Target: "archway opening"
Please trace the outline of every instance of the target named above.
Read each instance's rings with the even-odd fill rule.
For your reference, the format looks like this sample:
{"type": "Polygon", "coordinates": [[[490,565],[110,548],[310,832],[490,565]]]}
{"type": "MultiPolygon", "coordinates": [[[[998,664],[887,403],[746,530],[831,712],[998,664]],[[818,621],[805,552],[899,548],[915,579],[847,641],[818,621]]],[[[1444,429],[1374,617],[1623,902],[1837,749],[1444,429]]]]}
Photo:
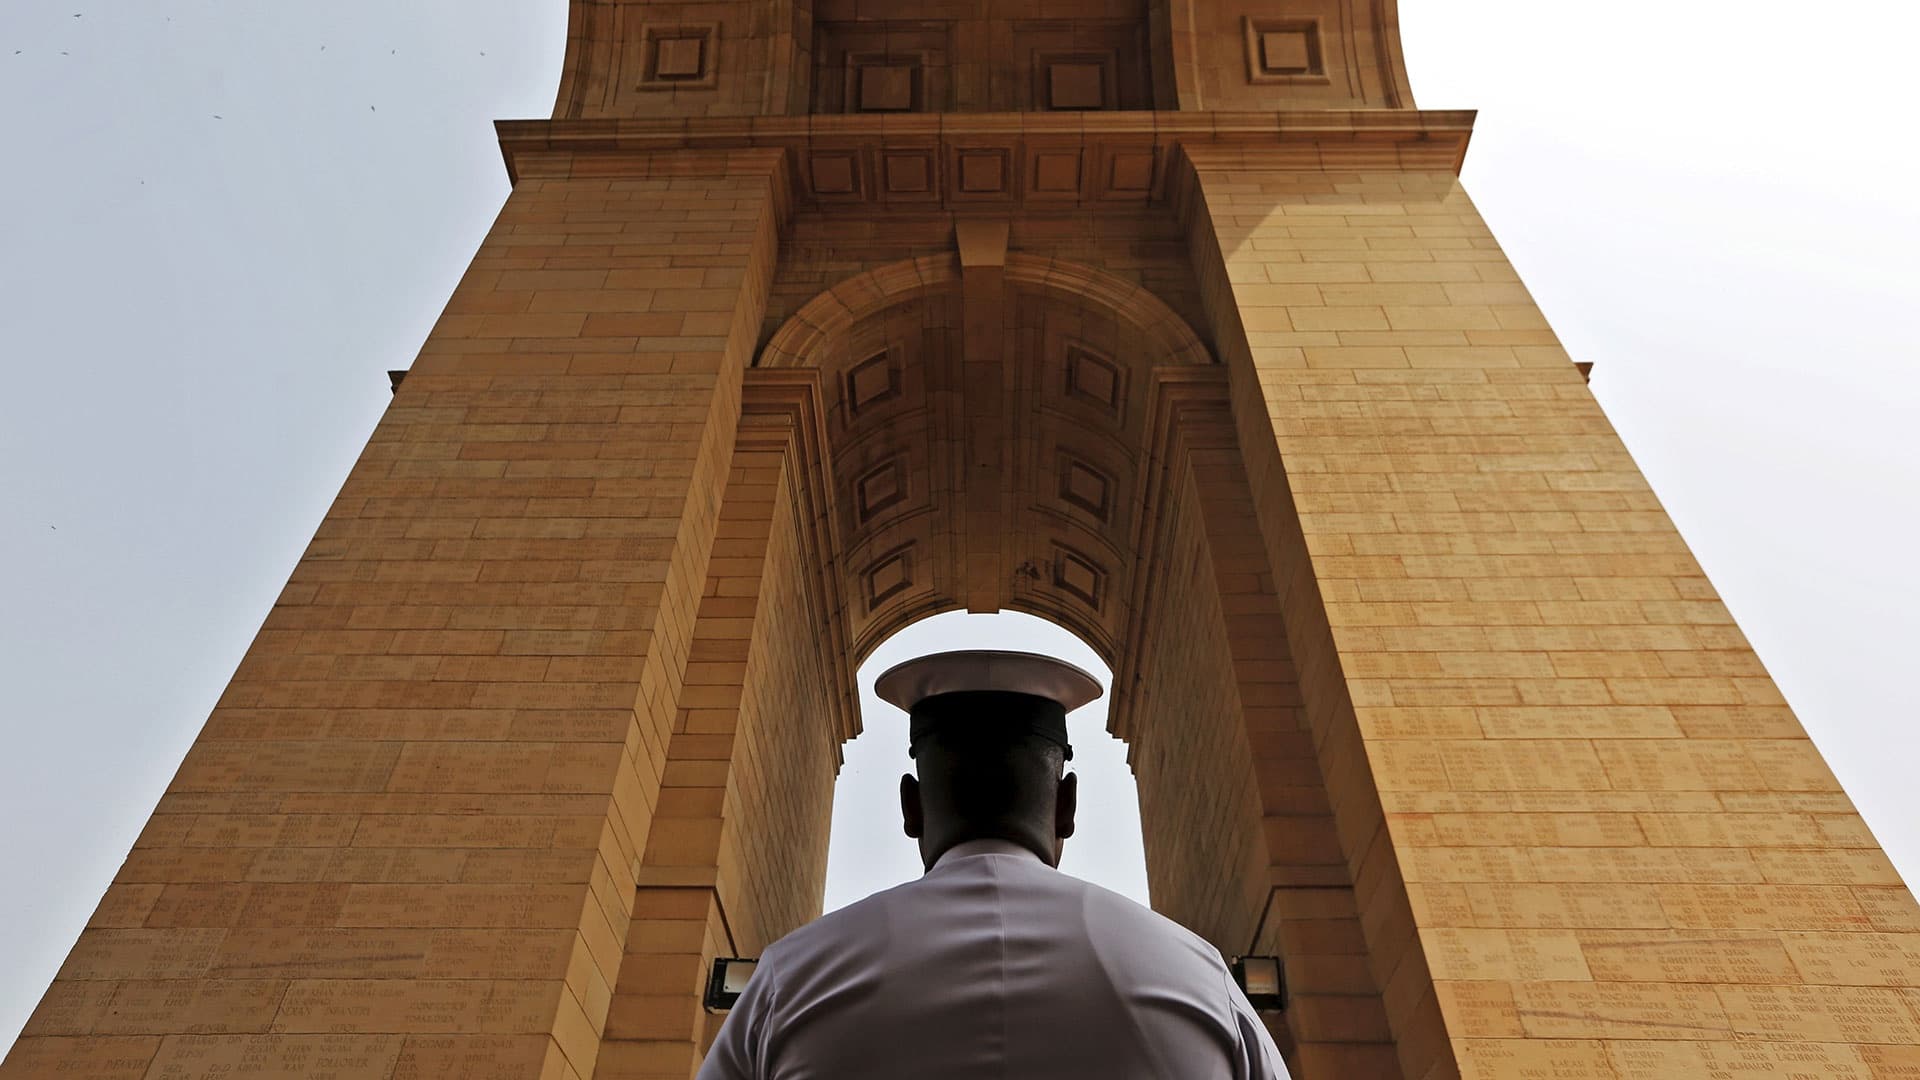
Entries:
{"type": "MultiPolygon", "coordinates": [[[[920,877],[922,871],[915,845],[901,830],[897,794],[898,778],[913,767],[907,752],[907,717],[872,694],[874,678],[893,664],[933,652],[981,647],[1042,653],[1083,667],[1111,689],[1111,670],[1088,644],[1052,622],[1015,611],[973,615],[953,610],[915,622],[880,644],[859,668],[858,679],[864,733],[844,746],[845,759],[835,786],[823,908],[831,911],[883,889],[920,877]]],[[[1076,835],[1065,845],[1062,870],[1147,904],[1148,892],[1138,799],[1125,743],[1107,733],[1108,695],[1069,716],[1069,733],[1076,753],[1070,769],[1081,776],[1081,810],[1076,835]]]]}

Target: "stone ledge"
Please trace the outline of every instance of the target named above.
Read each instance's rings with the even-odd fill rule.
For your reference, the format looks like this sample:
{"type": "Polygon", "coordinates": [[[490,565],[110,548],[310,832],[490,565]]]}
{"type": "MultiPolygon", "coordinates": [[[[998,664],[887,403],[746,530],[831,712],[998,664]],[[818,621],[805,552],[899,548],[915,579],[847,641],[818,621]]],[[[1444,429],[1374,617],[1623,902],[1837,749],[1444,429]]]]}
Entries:
{"type": "Polygon", "coordinates": [[[1077,208],[1137,205],[1166,199],[1170,162],[1185,148],[1258,151],[1297,169],[1459,171],[1476,118],[1472,111],[1390,110],[1295,110],[1272,112],[1141,112],[816,115],[711,119],[500,121],[496,126],[511,179],[680,176],[691,164],[668,165],[659,155],[693,151],[717,169],[739,151],[781,150],[798,200],[811,205],[860,205],[911,208],[1077,208]]]}

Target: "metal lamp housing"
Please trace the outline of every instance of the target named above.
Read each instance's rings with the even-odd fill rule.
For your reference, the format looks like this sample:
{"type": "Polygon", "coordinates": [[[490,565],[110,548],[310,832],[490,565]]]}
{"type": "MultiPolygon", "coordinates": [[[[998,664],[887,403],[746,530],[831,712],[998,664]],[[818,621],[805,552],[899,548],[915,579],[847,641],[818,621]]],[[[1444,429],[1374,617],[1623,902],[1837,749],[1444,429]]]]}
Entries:
{"type": "Polygon", "coordinates": [[[1288,1005],[1288,994],[1283,961],[1277,956],[1244,956],[1233,959],[1230,966],[1234,979],[1246,995],[1251,1005],[1258,1011],[1283,1011],[1288,1005]]]}
{"type": "Polygon", "coordinates": [[[714,1013],[730,1011],[745,990],[757,962],[754,958],[716,958],[713,963],[704,998],[704,1005],[707,1010],[714,1013]]]}

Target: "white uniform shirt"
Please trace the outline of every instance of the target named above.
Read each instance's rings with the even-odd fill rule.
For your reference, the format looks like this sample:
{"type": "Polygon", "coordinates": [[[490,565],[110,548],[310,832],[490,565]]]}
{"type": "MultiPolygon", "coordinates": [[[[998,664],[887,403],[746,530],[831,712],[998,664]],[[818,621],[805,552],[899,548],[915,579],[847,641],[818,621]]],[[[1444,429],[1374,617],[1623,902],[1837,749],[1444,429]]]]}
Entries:
{"type": "Polygon", "coordinates": [[[1276,1080],[1287,1076],[1275,1045],[1212,945],[1132,900],[1058,872],[1019,845],[983,839],[948,850],[925,876],[825,916],[769,946],[700,1070],[699,1080],[866,1080],[870,1078],[1106,1080],[1276,1080]]]}

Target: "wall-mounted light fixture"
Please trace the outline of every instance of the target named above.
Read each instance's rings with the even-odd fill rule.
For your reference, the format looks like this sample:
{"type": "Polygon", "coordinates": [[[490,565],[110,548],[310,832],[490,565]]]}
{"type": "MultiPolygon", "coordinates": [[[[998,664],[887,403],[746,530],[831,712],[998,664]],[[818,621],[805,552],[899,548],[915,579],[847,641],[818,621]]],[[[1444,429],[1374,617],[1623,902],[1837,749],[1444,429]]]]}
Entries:
{"type": "Polygon", "coordinates": [[[745,990],[758,960],[747,958],[715,958],[705,994],[704,1005],[711,1012],[723,1012],[731,1009],[745,990]]]}
{"type": "Polygon", "coordinates": [[[1255,1009],[1265,1011],[1279,1011],[1287,1008],[1288,998],[1284,967],[1280,958],[1272,956],[1243,956],[1233,960],[1230,966],[1233,976],[1255,1009]]]}

